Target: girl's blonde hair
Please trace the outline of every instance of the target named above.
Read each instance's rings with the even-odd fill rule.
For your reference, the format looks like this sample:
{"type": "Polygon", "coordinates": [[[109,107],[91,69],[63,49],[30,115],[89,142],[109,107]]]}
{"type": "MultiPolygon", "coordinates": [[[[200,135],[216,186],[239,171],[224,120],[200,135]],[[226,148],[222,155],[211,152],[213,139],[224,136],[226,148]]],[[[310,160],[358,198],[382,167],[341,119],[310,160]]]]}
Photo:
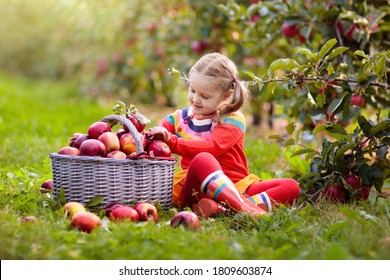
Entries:
{"type": "Polygon", "coordinates": [[[194,71],[209,79],[219,86],[219,87],[224,94],[232,90],[232,95],[224,105],[219,110],[217,114],[217,120],[220,121],[225,117],[230,114],[237,111],[244,106],[247,100],[249,93],[248,89],[246,87],[237,77],[238,70],[234,62],[224,55],[219,53],[209,53],[200,58],[192,67],[189,73],[189,78],[194,71]]]}

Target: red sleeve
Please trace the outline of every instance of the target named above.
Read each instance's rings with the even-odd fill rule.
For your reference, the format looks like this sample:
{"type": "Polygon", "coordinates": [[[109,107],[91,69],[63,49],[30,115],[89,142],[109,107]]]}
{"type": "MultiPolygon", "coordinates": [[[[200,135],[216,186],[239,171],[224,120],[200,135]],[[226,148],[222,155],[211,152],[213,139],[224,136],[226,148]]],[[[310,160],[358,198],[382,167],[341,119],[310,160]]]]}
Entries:
{"type": "Polygon", "coordinates": [[[201,152],[208,152],[216,157],[223,153],[237,143],[244,133],[242,130],[235,126],[230,124],[221,124],[216,126],[210,138],[206,139],[198,140],[191,140],[180,138],[173,134],[172,133],[171,138],[168,144],[172,152],[179,155],[188,157],[192,157],[196,155],[201,152]]]}
{"type": "Polygon", "coordinates": [[[175,134],[175,128],[173,124],[169,122],[165,117],[161,122],[161,126],[166,128],[170,133],[175,134]]]}

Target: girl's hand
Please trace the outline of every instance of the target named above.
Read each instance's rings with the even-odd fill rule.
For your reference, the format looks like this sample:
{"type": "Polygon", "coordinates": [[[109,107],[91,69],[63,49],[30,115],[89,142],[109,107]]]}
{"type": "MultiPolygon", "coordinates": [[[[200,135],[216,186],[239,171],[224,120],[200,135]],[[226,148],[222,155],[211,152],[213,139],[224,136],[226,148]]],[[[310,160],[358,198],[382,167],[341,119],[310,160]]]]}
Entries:
{"type": "Polygon", "coordinates": [[[158,139],[163,141],[167,143],[170,139],[170,132],[164,127],[160,126],[156,126],[151,128],[150,128],[148,132],[150,133],[150,135],[154,136],[158,139]]]}

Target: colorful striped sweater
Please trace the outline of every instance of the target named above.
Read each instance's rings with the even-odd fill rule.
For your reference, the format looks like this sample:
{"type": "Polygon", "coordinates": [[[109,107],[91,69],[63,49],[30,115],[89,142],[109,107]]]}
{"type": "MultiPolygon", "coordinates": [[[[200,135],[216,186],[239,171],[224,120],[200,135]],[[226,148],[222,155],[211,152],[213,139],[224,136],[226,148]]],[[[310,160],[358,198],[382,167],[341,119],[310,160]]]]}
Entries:
{"type": "Polygon", "coordinates": [[[234,182],[238,182],[249,174],[246,157],[244,153],[244,140],[246,128],[245,117],[241,112],[235,112],[223,119],[221,123],[217,123],[212,117],[201,119],[197,119],[192,113],[192,108],[188,107],[174,112],[163,119],[162,124],[172,135],[168,144],[173,153],[181,156],[181,167],[186,170],[193,157],[200,152],[209,152],[217,159],[226,175],[234,182]]]}

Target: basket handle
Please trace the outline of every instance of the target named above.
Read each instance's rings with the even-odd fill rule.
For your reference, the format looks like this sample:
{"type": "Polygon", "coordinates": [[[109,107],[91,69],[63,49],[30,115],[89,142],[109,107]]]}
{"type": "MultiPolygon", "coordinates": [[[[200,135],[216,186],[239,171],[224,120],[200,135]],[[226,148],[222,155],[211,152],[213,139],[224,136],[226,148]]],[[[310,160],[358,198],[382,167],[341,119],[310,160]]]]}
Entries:
{"type": "Polygon", "coordinates": [[[125,117],[121,115],[114,114],[114,115],[105,116],[100,120],[104,122],[113,121],[118,121],[127,127],[129,131],[132,135],[135,141],[136,145],[136,153],[139,154],[143,153],[144,151],[144,149],[141,140],[139,136],[139,132],[138,131],[130,120],[125,117]]]}

